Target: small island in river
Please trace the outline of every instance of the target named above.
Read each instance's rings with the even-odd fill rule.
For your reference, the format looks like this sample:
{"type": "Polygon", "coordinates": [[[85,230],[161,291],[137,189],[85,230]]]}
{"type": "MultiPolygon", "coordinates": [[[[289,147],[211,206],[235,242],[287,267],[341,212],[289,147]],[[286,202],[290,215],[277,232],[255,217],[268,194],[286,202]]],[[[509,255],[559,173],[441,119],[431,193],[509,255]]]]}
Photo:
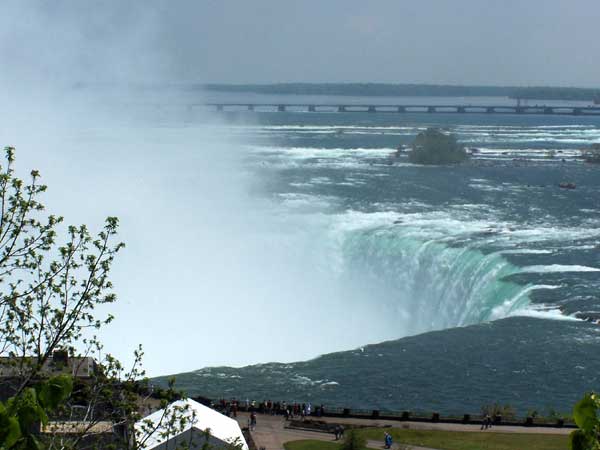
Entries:
{"type": "Polygon", "coordinates": [[[463,146],[459,144],[456,138],[453,134],[445,133],[435,128],[430,128],[418,134],[415,139],[412,145],[412,150],[409,154],[409,162],[417,164],[435,165],[444,164],[453,164],[460,163],[468,159],[469,155],[463,146]]]}

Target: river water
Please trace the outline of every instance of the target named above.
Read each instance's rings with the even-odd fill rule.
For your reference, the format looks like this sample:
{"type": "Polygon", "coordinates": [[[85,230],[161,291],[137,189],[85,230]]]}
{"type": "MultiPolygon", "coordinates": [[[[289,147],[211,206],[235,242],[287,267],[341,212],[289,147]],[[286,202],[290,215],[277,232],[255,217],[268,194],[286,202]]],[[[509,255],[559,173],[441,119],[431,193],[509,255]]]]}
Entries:
{"type": "MultiPolygon", "coordinates": [[[[240,369],[204,369],[179,379],[189,391],[203,394],[310,399],[343,406],[475,412],[480,405],[496,401],[524,409],[549,407],[565,411],[582,392],[599,387],[600,303],[600,167],[582,162],[579,149],[600,141],[600,119],[564,116],[270,112],[223,112],[222,132],[240,137],[245,143],[244,167],[255,176],[254,194],[273,202],[282,225],[311,236],[297,253],[308,254],[328,287],[328,305],[311,305],[315,314],[339,314],[337,325],[348,335],[347,350],[363,344],[412,336],[383,346],[342,353],[294,365],[269,365],[240,369]],[[470,161],[457,167],[410,165],[405,155],[394,157],[396,147],[410,142],[427,127],[439,127],[455,134],[466,147],[478,149],[470,161]],[[562,182],[574,183],[577,189],[560,189],[562,182]]],[[[456,103],[457,99],[376,99],[375,103],[456,103]]],[[[238,101],[273,101],[293,104],[316,99],[248,97],[238,101]]],[[[510,104],[508,99],[459,99],[462,104],[510,104]]],[[[315,356],[323,352],[315,346],[315,356]]]]}

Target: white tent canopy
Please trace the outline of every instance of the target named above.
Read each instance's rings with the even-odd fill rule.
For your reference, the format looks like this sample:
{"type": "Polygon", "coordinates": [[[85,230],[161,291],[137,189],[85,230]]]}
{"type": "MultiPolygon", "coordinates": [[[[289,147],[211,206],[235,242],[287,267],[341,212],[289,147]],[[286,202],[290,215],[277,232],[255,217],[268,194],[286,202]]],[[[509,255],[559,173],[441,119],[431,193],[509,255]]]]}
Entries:
{"type": "Polygon", "coordinates": [[[227,447],[230,443],[240,443],[243,450],[249,450],[237,421],[222,414],[191,399],[184,399],[172,403],[165,408],[155,412],[136,423],[135,428],[140,435],[139,439],[144,443],[140,448],[144,450],[159,450],[176,448],[178,444],[186,442],[191,444],[190,448],[201,448],[205,441],[205,432],[208,428],[210,436],[209,443],[216,447],[227,447]],[[181,416],[187,419],[183,429],[178,430],[177,433],[169,432],[168,422],[176,410],[176,416],[181,416]],[[156,431],[144,441],[144,431],[149,426],[156,431]]]}

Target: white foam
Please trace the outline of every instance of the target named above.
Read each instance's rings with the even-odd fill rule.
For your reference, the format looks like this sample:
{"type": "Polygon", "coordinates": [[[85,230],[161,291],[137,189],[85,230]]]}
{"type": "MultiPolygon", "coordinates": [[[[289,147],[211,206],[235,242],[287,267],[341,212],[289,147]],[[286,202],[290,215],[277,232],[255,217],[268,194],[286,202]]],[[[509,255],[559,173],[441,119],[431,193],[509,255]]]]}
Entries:
{"type": "Polygon", "coordinates": [[[398,130],[411,131],[424,130],[427,128],[420,126],[375,126],[347,125],[310,125],[280,125],[254,126],[245,126],[240,128],[251,129],[278,130],[354,130],[370,130],[377,131],[398,130]]]}
{"type": "Polygon", "coordinates": [[[508,315],[512,317],[518,316],[554,320],[577,321],[582,320],[570,315],[566,315],[558,308],[552,306],[540,305],[533,305],[513,312],[508,315]]]}
{"type": "Polygon", "coordinates": [[[325,158],[360,157],[385,157],[389,156],[397,150],[390,148],[326,148],[304,147],[281,147],[259,146],[250,146],[252,152],[283,155],[288,157],[302,159],[325,158]]]}
{"type": "Polygon", "coordinates": [[[335,200],[333,197],[319,196],[301,193],[282,193],[277,195],[282,199],[284,204],[288,207],[295,208],[324,209],[330,206],[335,200]]]}
{"type": "Polygon", "coordinates": [[[554,252],[553,251],[545,249],[534,249],[519,248],[515,249],[511,249],[503,250],[500,252],[503,254],[551,254],[554,252]]]}
{"type": "Polygon", "coordinates": [[[590,245],[572,246],[563,247],[566,249],[573,250],[591,250],[600,248],[600,244],[595,244],[590,245]]]}
{"type": "Polygon", "coordinates": [[[600,268],[593,267],[580,265],[569,265],[553,264],[551,265],[539,265],[527,266],[522,268],[521,272],[526,273],[546,273],[579,272],[600,272],[600,268]]]}
{"type": "Polygon", "coordinates": [[[474,156],[477,157],[478,154],[489,156],[497,156],[501,157],[516,156],[528,156],[544,158],[547,156],[550,151],[554,152],[554,159],[559,159],[565,157],[581,157],[581,151],[577,149],[559,148],[548,148],[544,149],[528,148],[519,149],[509,148],[499,148],[477,147],[478,151],[474,156]]]}

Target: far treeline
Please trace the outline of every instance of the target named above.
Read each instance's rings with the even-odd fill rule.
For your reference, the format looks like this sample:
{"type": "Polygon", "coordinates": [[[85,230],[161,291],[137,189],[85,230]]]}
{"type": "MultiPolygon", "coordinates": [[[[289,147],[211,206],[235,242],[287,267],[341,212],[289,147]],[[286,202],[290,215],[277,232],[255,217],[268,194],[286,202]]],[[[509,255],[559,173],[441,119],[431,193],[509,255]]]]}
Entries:
{"type": "Polygon", "coordinates": [[[536,100],[566,100],[591,101],[600,97],[600,88],[550,87],[517,87],[483,86],[436,85],[426,84],[397,84],[375,83],[279,83],[277,84],[215,84],[193,85],[191,89],[205,89],[213,91],[239,93],[250,93],[284,95],[328,95],[351,96],[394,96],[471,97],[478,96],[505,97],[536,100]]]}

